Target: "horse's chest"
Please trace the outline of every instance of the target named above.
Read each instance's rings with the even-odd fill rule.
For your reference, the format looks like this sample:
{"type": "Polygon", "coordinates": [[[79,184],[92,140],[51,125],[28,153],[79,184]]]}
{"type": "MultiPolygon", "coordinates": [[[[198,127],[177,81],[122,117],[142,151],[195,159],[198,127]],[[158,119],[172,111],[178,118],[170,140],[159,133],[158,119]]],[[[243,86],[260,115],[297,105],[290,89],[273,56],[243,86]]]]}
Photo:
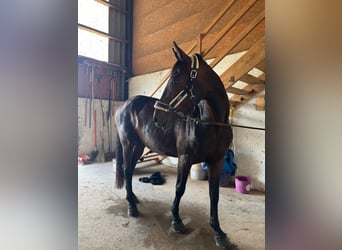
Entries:
{"type": "Polygon", "coordinates": [[[224,144],[228,144],[228,137],[226,133],[217,129],[205,126],[206,127],[192,126],[188,126],[182,131],[178,131],[180,132],[178,137],[179,139],[177,143],[179,147],[184,148],[190,149],[194,151],[199,152],[215,150],[215,148],[224,146],[224,144]],[[227,141],[227,143],[224,142],[227,141]]]}

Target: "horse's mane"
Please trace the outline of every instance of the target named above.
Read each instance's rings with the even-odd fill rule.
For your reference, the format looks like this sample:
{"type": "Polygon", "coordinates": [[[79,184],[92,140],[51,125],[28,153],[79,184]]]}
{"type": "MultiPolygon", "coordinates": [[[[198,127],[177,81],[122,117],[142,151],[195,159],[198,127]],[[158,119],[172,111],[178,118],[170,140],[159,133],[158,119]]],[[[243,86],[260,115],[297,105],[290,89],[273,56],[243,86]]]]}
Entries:
{"type": "Polygon", "coordinates": [[[196,53],[195,54],[197,57],[199,59],[203,61],[204,61],[202,56],[200,54],[196,53]]]}

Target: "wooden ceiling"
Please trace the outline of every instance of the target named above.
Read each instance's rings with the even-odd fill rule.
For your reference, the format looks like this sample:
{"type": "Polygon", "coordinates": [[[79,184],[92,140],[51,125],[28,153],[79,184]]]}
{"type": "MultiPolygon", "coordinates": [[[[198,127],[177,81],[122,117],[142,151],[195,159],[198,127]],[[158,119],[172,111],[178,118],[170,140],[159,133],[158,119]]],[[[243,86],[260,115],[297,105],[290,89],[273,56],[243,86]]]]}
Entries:
{"type": "MultiPolygon", "coordinates": [[[[219,63],[226,55],[247,51],[237,61],[223,72],[220,76],[230,96],[231,103],[236,106],[253,97],[265,88],[265,0],[216,0],[212,1],[204,0],[138,0],[134,2],[133,17],[133,75],[140,75],[154,72],[169,68],[174,64],[174,57],[171,49],[173,40],[187,53],[201,53],[204,59],[215,59],[209,64],[213,67],[219,63]],[[249,73],[254,67],[263,72],[257,76],[249,73]]],[[[161,82],[156,89],[163,83],[161,82]]]]}

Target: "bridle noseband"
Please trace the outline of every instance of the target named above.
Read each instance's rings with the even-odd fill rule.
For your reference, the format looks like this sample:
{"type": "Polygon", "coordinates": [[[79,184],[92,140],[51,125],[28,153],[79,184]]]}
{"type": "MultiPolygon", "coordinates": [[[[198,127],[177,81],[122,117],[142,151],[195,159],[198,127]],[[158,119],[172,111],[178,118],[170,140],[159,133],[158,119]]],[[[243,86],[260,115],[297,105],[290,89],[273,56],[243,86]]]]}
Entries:
{"type": "Polygon", "coordinates": [[[178,118],[179,118],[185,121],[192,121],[196,124],[216,125],[225,126],[230,126],[229,124],[212,121],[204,121],[198,118],[194,118],[188,115],[186,115],[182,112],[177,111],[176,109],[185,99],[188,95],[190,92],[190,99],[192,103],[194,110],[196,105],[195,100],[195,96],[193,93],[193,88],[194,80],[196,79],[197,75],[197,71],[199,68],[199,59],[197,54],[190,56],[191,60],[191,68],[189,76],[189,79],[184,89],[174,98],[167,104],[163,102],[159,101],[155,101],[154,107],[156,110],[160,110],[164,112],[172,112],[176,114],[178,118]]]}

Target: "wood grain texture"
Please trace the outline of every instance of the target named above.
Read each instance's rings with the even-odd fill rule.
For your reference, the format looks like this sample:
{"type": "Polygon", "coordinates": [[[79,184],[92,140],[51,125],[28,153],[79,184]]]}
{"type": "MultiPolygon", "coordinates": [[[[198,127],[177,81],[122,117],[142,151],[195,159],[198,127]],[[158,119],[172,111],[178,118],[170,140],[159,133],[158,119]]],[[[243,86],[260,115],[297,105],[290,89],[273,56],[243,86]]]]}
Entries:
{"type": "MultiPolygon", "coordinates": [[[[182,48],[186,48],[192,42],[196,42],[200,33],[205,32],[210,23],[214,22],[219,13],[228,5],[229,1],[217,0],[213,1],[201,0],[176,0],[170,1],[140,0],[135,2],[133,20],[133,75],[139,75],[153,72],[169,68],[173,63],[172,57],[162,57],[167,54],[167,50],[171,51],[172,41],[176,41],[182,48]]],[[[257,0],[253,6],[238,20],[209,53],[205,55],[205,59],[214,58],[219,55],[221,51],[231,44],[235,37],[259,15],[264,11],[265,3],[261,0],[257,0]]],[[[235,0],[226,13],[218,20],[216,25],[209,31],[207,36],[203,39],[202,44],[203,50],[206,50],[214,41],[225,26],[234,19],[239,12],[246,6],[247,1],[243,0],[235,0]]],[[[229,53],[234,53],[249,49],[264,33],[265,27],[263,22],[255,26],[252,31],[233,48],[229,53]]]]}
{"type": "MultiPolygon", "coordinates": [[[[231,98],[232,104],[239,105],[252,98],[261,91],[265,89],[265,0],[217,0],[213,1],[201,0],[140,0],[134,2],[133,17],[133,39],[132,70],[134,76],[151,73],[170,68],[174,64],[175,60],[172,50],[172,42],[175,41],[185,52],[200,53],[206,59],[214,59],[209,66],[213,67],[218,64],[225,56],[243,51],[247,51],[238,61],[224,71],[224,73],[220,76],[228,93],[233,94],[231,98]],[[263,72],[260,76],[255,77],[247,73],[253,68],[257,68],[263,72]],[[248,86],[233,85],[239,80],[245,82],[248,86]]],[[[155,86],[152,96],[168,77],[167,73],[163,80],[155,86]]]]}

